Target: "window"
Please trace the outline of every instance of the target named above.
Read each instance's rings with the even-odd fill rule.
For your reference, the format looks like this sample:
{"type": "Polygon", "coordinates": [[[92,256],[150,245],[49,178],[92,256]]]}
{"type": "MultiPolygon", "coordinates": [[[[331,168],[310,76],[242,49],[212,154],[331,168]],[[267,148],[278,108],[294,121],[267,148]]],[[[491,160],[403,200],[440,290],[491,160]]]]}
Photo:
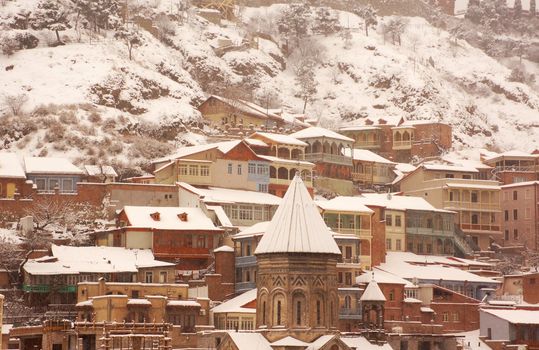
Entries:
{"type": "Polygon", "coordinates": [[[248,166],[248,173],[251,174],[255,174],[256,172],[256,164],[249,163],[248,166]]]}
{"type": "Polygon", "coordinates": [[[504,237],[506,241],[509,240],[509,230],[506,229],[504,233],[504,236],[506,237],[504,237]]]}
{"type": "Polygon", "coordinates": [[[237,173],[238,175],[242,175],[242,166],[243,165],[239,164],[237,166],[237,173]]]}
{"type": "Polygon", "coordinates": [[[239,219],[242,220],[253,220],[253,213],[252,208],[251,206],[241,205],[240,204],[239,213],[239,219]]]}
{"type": "Polygon", "coordinates": [[[453,322],[459,322],[460,318],[460,314],[458,312],[454,312],[453,315],[453,322]]]}
{"type": "Polygon", "coordinates": [[[209,166],[205,165],[202,165],[200,168],[200,175],[203,176],[209,176],[210,172],[210,170],[209,166]]]}
{"type": "Polygon", "coordinates": [[[417,246],[417,252],[419,253],[423,253],[423,245],[422,243],[418,243],[417,246]]]}
{"type": "Polygon", "coordinates": [[[479,224],[479,216],[476,214],[472,214],[471,219],[471,223],[475,225],[479,224]]]}
{"type": "Polygon", "coordinates": [[[188,173],[188,166],[185,164],[180,164],[178,167],[178,171],[179,175],[187,175],[188,173]]]}
{"type": "Polygon", "coordinates": [[[471,175],[462,175],[462,178],[465,179],[471,179],[471,175]]]}
{"type": "Polygon", "coordinates": [[[145,283],[153,283],[153,273],[150,271],[145,273],[145,283]]]}
{"type": "Polygon", "coordinates": [[[427,218],[427,222],[426,227],[429,228],[433,228],[433,222],[432,218],[427,218]]]}
{"type": "Polygon", "coordinates": [[[260,206],[254,206],[254,220],[258,221],[262,221],[263,215],[263,208],[260,206]]]}
{"type": "Polygon", "coordinates": [[[73,180],[71,179],[63,179],[62,182],[62,191],[65,192],[73,192],[74,189],[73,184],[73,180]]]}
{"type": "Polygon", "coordinates": [[[445,178],[454,178],[454,174],[445,174],[445,178]]]}
{"type": "Polygon", "coordinates": [[[442,321],[445,322],[449,322],[449,314],[448,312],[444,312],[442,315],[442,321]]]}
{"type": "Polygon", "coordinates": [[[198,176],[198,165],[189,165],[189,175],[192,176],[198,176]]]}
{"type": "Polygon", "coordinates": [[[385,216],[385,220],[386,226],[392,226],[392,216],[388,214],[388,215],[385,216]]]}
{"type": "Polygon", "coordinates": [[[160,271],[159,278],[159,282],[162,283],[167,283],[168,281],[167,275],[168,275],[166,271],[160,271]]]}
{"type": "Polygon", "coordinates": [[[281,301],[279,301],[281,300],[277,301],[277,325],[281,325],[281,301]]]}
{"type": "Polygon", "coordinates": [[[228,169],[228,174],[232,174],[233,168],[232,163],[228,163],[228,167],[227,171],[228,169]]]}
{"type": "Polygon", "coordinates": [[[268,191],[268,184],[258,184],[258,192],[260,192],[267,193],[268,191]]]}
{"type": "Polygon", "coordinates": [[[471,195],[471,202],[476,203],[478,202],[478,193],[476,192],[472,192],[471,195]]]}
{"type": "Polygon", "coordinates": [[[432,253],[432,244],[428,243],[427,242],[426,250],[427,248],[427,253],[430,254],[432,253]]]}
{"type": "Polygon", "coordinates": [[[301,325],[301,301],[297,301],[296,306],[296,323],[297,325],[301,325]]]}
{"type": "Polygon", "coordinates": [[[513,218],[514,220],[518,220],[518,211],[519,210],[515,209],[513,211],[513,218]]]}
{"type": "Polygon", "coordinates": [[[510,211],[506,210],[504,212],[504,217],[505,221],[508,221],[509,219],[509,212],[510,211]]]}
{"type": "Polygon", "coordinates": [[[57,186],[59,189],[59,180],[57,179],[49,179],[49,190],[53,191],[57,186]]]}
{"type": "Polygon", "coordinates": [[[392,245],[391,239],[386,239],[386,250],[390,250],[392,249],[391,245],[392,245]]]}
{"type": "Polygon", "coordinates": [[[518,192],[517,191],[513,191],[513,200],[517,200],[518,198],[518,192]]]}
{"type": "Polygon", "coordinates": [[[321,304],[320,300],[317,300],[316,305],[316,319],[317,325],[320,325],[321,323],[321,304]]]}
{"type": "Polygon", "coordinates": [[[518,238],[518,229],[514,229],[514,233],[513,231],[514,235],[514,239],[517,240],[518,238]]]}
{"type": "Polygon", "coordinates": [[[345,284],[350,286],[351,284],[352,286],[352,273],[350,272],[345,272],[345,284]]]}
{"type": "Polygon", "coordinates": [[[263,308],[262,312],[263,316],[262,317],[262,322],[264,326],[266,323],[266,301],[264,301],[263,304],[262,308],[263,308]]]}
{"type": "Polygon", "coordinates": [[[391,290],[389,294],[389,299],[390,301],[394,301],[395,297],[394,296],[395,292],[394,294],[394,290],[391,290]]]}
{"type": "Polygon", "coordinates": [[[396,215],[395,218],[395,226],[397,227],[401,227],[401,217],[400,215],[396,215]]]}
{"type": "Polygon", "coordinates": [[[399,251],[402,249],[401,244],[401,239],[396,239],[396,250],[399,251]]]}

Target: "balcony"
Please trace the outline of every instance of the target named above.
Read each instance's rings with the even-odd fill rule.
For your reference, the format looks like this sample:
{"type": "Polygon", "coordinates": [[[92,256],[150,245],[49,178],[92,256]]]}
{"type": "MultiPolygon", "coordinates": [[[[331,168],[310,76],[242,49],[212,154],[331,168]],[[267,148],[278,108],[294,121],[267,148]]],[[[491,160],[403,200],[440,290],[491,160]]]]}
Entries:
{"type": "Polygon", "coordinates": [[[500,211],[500,204],[495,202],[496,203],[488,202],[482,202],[448,201],[444,201],[444,209],[453,210],[462,210],[485,211],[490,211],[488,212],[496,211],[500,211]]]}
{"type": "Polygon", "coordinates": [[[340,268],[357,268],[361,267],[361,263],[359,255],[355,257],[347,258],[342,258],[342,262],[338,262],[337,267],[340,268]]]}
{"type": "Polygon", "coordinates": [[[236,268],[238,268],[251,267],[256,266],[256,258],[253,254],[253,256],[244,256],[236,257],[235,260],[235,264],[236,268]]]}
{"type": "Polygon", "coordinates": [[[339,311],[339,319],[346,320],[361,320],[362,318],[361,312],[359,308],[341,308],[339,311]]]}
{"type": "Polygon", "coordinates": [[[466,232],[480,233],[481,232],[487,232],[490,234],[501,234],[500,226],[494,225],[477,224],[465,223],[461,223],[460,226],[461,229],[466,232]]]}
{"type": "Polygon", "coordinates": [[[310,153],[305,155],[305,159],[306,161],[315,162],[319,162],[332,163],[341,165],[352,166],[352,158],[350,157],[343,156],[339,155],[322,153],[310,153]]]}
{"type": "Polygon", "coordinates": [[[211,185],[212,183],[212,178],[211,176],[189,175],[178,175],[178,181],[183,182],[190,184],[197,185],[211,185]]]}
{"type": "Polygon", "coordinates": [[[527,165],[529,166],[521,165],[516,165],[512,166],[496,166],[494,170],[496,172],[536,172],[536,168],[535,165],[527,165]]]}
{"type": "Polygon", "coordinates": [[[355,145],[357,148],[366,149],[376,149],[380,148],[380,142],[378,141],[357,141],[356,140],[355,145]]]}
{"type": "Polygon", "coordinates": [[[411,149],[412,145],[412,141],[410,140],[406,140],[408,141],[393,141],[393,145],[392,149],[395,150],[407,150],[411,149]]]}

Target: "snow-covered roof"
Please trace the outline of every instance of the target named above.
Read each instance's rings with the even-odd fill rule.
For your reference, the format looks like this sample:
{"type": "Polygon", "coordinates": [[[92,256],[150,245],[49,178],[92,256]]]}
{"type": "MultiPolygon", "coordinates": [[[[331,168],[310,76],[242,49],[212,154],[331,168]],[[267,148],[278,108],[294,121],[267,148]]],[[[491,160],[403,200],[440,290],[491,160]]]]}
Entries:
{"type": "Polygon", "coordinates": [[[317,127],[313,126],[296,132],[289,135],[291,137],[299,139],[303,139],[316,138],[325,137],[327,138],[350,142],[354,142],[354,139],[345,136],[325,128],[317,127]]]}
{"type": "Polygon", "coordinates": [[[363,336],[349,336],[343,335],[340,339],[348,346],[353,349],[362,350],[393,350],[389,343],[386,342],[382,343],[371,343],[368,339],[363,336]]]}
{"type": "Polygon", "coordinates": [[[426,307],[422,306],[421,308],[420,306],[420,311],[422,312],[429,313],[433,313],[435,312],[432,308],[428,307],[426,307]]]}
{"type": "Polygon", "coordinates": [[[288,135],[272,133],[264,132],[255,132],[254,134],[249,137],[252,138],[257,136],[255,135],[258,135],[265,139],[266,139],[278,144],[283,144],[306,147],[307,145],[308,144],[294,137],[288,135]]]}
{"type": "Polygon", "coordinates": [[[257,288],[245,292],[233,298],[226,301],[215,307],[211,310],[214,314],[217,313],[256,313],[256,309],[244,307],[245,305],[257,299],[257,288]]]}
{"type": "Polygon", "coordinates": [[[360,301],[386,301],[386,299],[379,286],[377,282],[373,279],[371,279],[362,295],[361,294],[360,301]]]}
{"type": "Polygon", "coordinates": [[[502,190],[503,189],[517,187],[525,186],[538,185],[539,185],[539,181],[528,181],[524,182],[521,182],[513,183],[505,185],[500,186],[502,190]]]}
{"type": "Polygon", "coordinates": [[[513,324],[530,324],[539,325],[538,310],[507,309],[481,309],[481,312],[485,312],[507,321],[513,324]]]}
{"type": "MultiPolygon", "coordinates": [[[[353,158],[355,160],[368,162],[372,162],[390,165],[394,165],[397,163],[392,162],[385,158],[369,150],[363,149],[353,149],[353,158]]],[[[351,157],[352,155],[352,151],[347,148],[343,150],[344,156],[351,157]]]]}
{"type": "Polygon", "coordinates": [[[474,274],[456,267],[434,262],[429,262],[430,256],[415,256],[421,257],[426,265],[420,265],[420,262],[414,263],[409,263],[405,254],[416,255],[412,253],[392,252],[387,252],[386,258],[386,262],[381,264],[378,268],[382,270],[393,274],[408,280],[416,279],[426,281],[437,281],[442,280],[446,281],[486,283],[490,285],[500,284],[500,282],[493,279],[474,274]]]}
{"type": "Polygon", "coordinates": [[[104,273],[127,272],[137,272],[139,268],[174,266],[174,264],[166,262],[155,260],[151,249],[128,249],[120,247],[91,246],[85,247],[62,246],[52,245],[52,256],[38,259],[29,260],[23,265],[24,270],[33,275],[79,274],[80,273],[104,273]]]}
{"type": "Polygon", "coordinates": [[[300,176],[296,175],[290,185],[266,231],[255,250],[255,254],[278,253],[321,253],[342,255],[336,243],[321,216],[316,205],[310,195],[300,176]]]}
{"type": "Polygon", "coordinates": [[[286,336],[286,337],[272,343],[271,344],[272,347],[278,346],[279,347],[304,347],[309,345],[309,343],[304,342],[295,338],[291,336],[286,336]]]}
{"type": "Polygon", "coordinates": [[[82,175],[85,173],[83,171],[71,163],[68,159],[64,158],[44,157],[25,157],[24,160],[26,172],[28,174],[54,174],[77,175],[82,175]]]}
{"type": "Polygon", "coordinates": [[[117,177],[118,175],[112,166],[106,165],[98,166],[100,165],[84,165],[84,168],[88,176],[97,176],[101,175],[117,177]]]}
{"type": "Polygon", "coordinates": [[[178,307],[201,307],[200,303],[197,302],[193,300],[170,300],[167,302],[167,306],[178,307]]]}
{"type": "Polygon", "coordinates": [[[265,233],[270,223],[270,221],[263,221],[265,222],[260,222],[253,225],[241,231],[233,236],[234,239],[238,239],[248,237],[256,236],[261,235],[265,233]]]}
{"type": "Polygon", "coordinates": [[[533,160],[537,159],[538,155],[530,154],[530,153],[517,150],[511,150],[506,152],[495,154],[497,155],[492,155],[484,159],[485,162],[487,162],[491,163],[504,158],[524,158],[527,160],[533,160]]]}
{"type": "Polygon", "coordinates": [[[411,263],[432,264],[444,265],[462,267],[467,267],[475,265],[479,265],[487,267],[492,267],[492,264],[475,260],[466,259],[449,256],[427,255],[420,255],[410,252],[388,252],[386,256],[386,260],[391,261],[399,261],[411,263]]]}
{"type": "Polygon", "coordinates": [[[403,302],[408,303],[422,303],[422,301],[418,299],[409,297],[403,299],[403,302]]]}
{"type": "Polygon", "coordinates": [[[263,107],[247,101],[239,99],[234,99],[234,100],[219,96],[213,94],[210,98],[214,98],[219,100],[224,103],[227,104],[236,109],[260,118],[266,119],[281,120],[285,121],[281,117],[276,114],[271,112],[263,107]]]}
{"type": "Polygon", "coordinates": [[[176,183],[181,187],[202,197],[203,201],[207,203],[245,203],[265,205],[279,205],[282,199],[274,195],[267,193],[252,191],[214,187],[202,188],[198,188],[183,182],[176,183]]]}
{"type": "Polygon", "coordinates": [[[441,164],[435,163],[424,163],[420,165],[420,166],[427,170],[438,171],[444,171],[465,172],[471,172],[475,173],[479,172],[476,168],[468,166],[458,165],[441,164]]]}
{"type": "Polygon", "coordinates": [[[123,210],[129,222],[129,227],[165,230],[219,230],[200,208],[188,207],[160,207],[138,206],[125,206],[123,210]],[[181,214],[187,214],[186,222],[180,219],[181,214]]]}
{"type": "Polygon", "coordinates": [[[234,248],[233,248],[229,246],[223,245],[213,250],[214,254],[216,252],[234,252],[234,248]]]}
{"type": "Polygon", "coordinates": [[[307,161],[297,160],[288,159],[275,157],[273,156],[262,155],[258,155],[258,157],[269,161],[273,163],[282,163],[294,165],[310,166],[314,167],[315,165],[316,164],[307,161]]]}
{"type": "Polygon", "coordinates": [[[229,332],[230,339],[236,346],[240,350],[273,350],[269,342],[261,333],[243,332],[229,332]]]}
{"type": "Polygon", "coordinates": [[[469,350],[492,350],[492,348],[480,338],[480,328],[472,331],[455,333],[453,335],[457,336],[457,340],[463,344],[466,344],[466,348],[469,350]]]}
{"type": "MultiPolygon", "coordinates": [[[[405,285],[405,287],[415,287],[411,282],[400,277],[385,271],[379,269],[375,267],[372,271],[374,274],[374,278],[378,283],[385,284],[398,284],[405,285]]],[[[371,273],[364,273],[356,277],[356,283],[369,283],[373,278],[371,273]]]]}
{"type": "Polygon", "coordinates": [[[417,168],[414,165],[406,163],[396,163],[396,167],[395,165],[396,170],[400,171],[403,173],[408,173],[413,171],[417,168]]]}
{"type": "Polygon", "coordinates": [[[374,211],[366,206],[365,202],[363,197],[342,196],[338,196],[330,200],[325,200],[315,201],[318,207],[324,210],[344,212],[350,212],[373,213],[374,211]]]}
{"type": "Polygon", "coordinates": [[[147,306],[151,306],[151,302],[149,300],[145,299],[133,298],[135,299],[129,299],[128,298],[127,305],[138,305],[147,306]]]}
{"type": "Polygon", "coordinates": [[[230,220],[226,214],[222,206],[216,205],[206,205],[206,207],[209,211],[213,211],[217,217],[220,223],[221,227],[234,227],[230,220]]]}
{"type": "Polygon", "coordinates": [[[25,179],[26,177],[24,170],[19,159],[16,154],[12,153],[4,152],[0,152],[0,178],[20,178],[25,179]]]}
{"type": "Polygon", "coordinates": [[[242,142],[242,140],[229,140],[231,141],[226,141],[208,144],[191,146],[183,147],[179,148],[178,151],[168,156],[163,157],[152,161],[153,164],[182,158],[202,152],[204,152],[213,149],[217,149],[224,154],[228,153],[228,152],[234,148],[242,142]]]}
{"type": "Polygon", "coordinates": [[[269,147],[270,146],[263,141],[258,139],[250,138],[245,138],[244,141],[251,146],[265,147],[269,147]]]}
{"type": "Polygon", "coordinates": [[[318,338],[311,343],[309,345],[305,350],[318,350],[322,348],[326,344],[334,338],[336,337],[336,336],[332,334],[327,334],[329,335],[323,335],[318,338]]]}
{"type": "Polygon", "coordinates": [[[433,206],[422,197],[406,196],[393,194],[375,193],[364,193],[360,198],[362,198],[362,202],[366,205],[373,205],[386,207],[386,209],[399,210],[403,211],[406,210],[416,210],[437,212],[446,213],[454,213],[447,210],[438,209],[433,206]]]}

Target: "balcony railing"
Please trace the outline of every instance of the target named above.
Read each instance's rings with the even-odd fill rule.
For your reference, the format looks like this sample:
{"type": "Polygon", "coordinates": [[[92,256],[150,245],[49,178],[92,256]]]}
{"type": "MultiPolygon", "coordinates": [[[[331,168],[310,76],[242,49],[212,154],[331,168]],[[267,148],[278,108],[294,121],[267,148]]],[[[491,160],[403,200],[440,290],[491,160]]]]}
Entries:
{"type": "Polygon", "coordinates": [[[495,203],[485,202],[476,202],[454,201],[444,201],[444,209],[468,210],[485,211],[500,211],[500,204],[496,202],[495,203]]]}
{"type": "Polygon", "coordinates": [[[408,141],[393,141],[393,150],[398,150],[411,149],[412,145],[412,141],[410,140],[406,140],[408,141]]]}
{"type": "Polygon", "coordinates": [[[235,285],[235,289],[238,293],[238,291],[243,291],[250,290],[256,288],[256,282],[252,281],[248,282],[236,282],[235,285]]]}
{"type": "Polygon", "coordinates": [[[522,166],[514,165],[516,166],[499,166],[495,167],[495,172],[535,172],[536,170],[534,165],[524,166],[520,165],[522,166]]]}
{"type": "Polygon", "coordinates": [[[465,223],[460,223],[460,228],[465,231],[487,231],[491,233],[501,233],[500,228],[500,226],[494,225],[477,224],[465,223]]]}
{"type": "Polygon", "coordinates": [[[351,319],[360,320],[362,317],[361,312],[359,308],[341,308],[339,311],[339,319],[351,319]]]}
{"type": "Polygon", "coordinates": [[[339,155],[322,153],[310,153],[305,155],[305,159],[306,161],[315,162],[322,162],[333,163],[343,165],[347,165],[352,166],[352,158],[339,155]]]}
{"type": "Polygon", "coordinates": [[[256,266],[256,263],[257,261],[255,256],[240,256],[235,258],[235,265],[237,268],[246,267],[256,266]]]}
{"type": "Polygon", "coordinates": [[[355,144],[356,147],[366,149],[375,149],[380,147],[380,142],[378,141],[356,141],[355,144]]]}

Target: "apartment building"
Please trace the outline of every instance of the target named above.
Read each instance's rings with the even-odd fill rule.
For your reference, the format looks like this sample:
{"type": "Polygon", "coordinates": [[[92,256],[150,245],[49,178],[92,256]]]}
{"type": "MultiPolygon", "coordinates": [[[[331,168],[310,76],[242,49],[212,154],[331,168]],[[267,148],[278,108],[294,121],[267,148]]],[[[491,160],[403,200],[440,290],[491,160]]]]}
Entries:
{"type": "Polygon", "coordinates": [[[513,150],[483,158],[482,161],[487,165],[492,167],[492,173],[495,179],[505,185],[521,182],[537,180],[537,163],[539,155],[513,150]]]}
{"type": "Polygon", "coordinates": [[[352,157],[353,163],[352,180],[359,185],[360,188],[365,189],[385,190],[386,188],[390,188],[391,183],[395,179],[396,175],[394,171],[396,163],[390,161],[369,150],[357,149],[350,150],[345,150],[345,155],[352,157]]]}
{"type": "Polygon", "coordinates": [[[404,177],[399,183],[400,189],[405,195],[422,197],[436,208],[456,212],[455,221],[457,233],[469,236],[471,244],[475,245],[477,249],[488,249],[492,241],[498,241],[502,239],[501,222],[501,209],[500,200],[501,188],[497,181],[485,180],[478,179],[478,170],[472,167],[429,163],[423,163],[415,170],[404,177]]]}
{"type": "Polygon", "coordinates": [[[539,181],[525,181],[501,186],[501,196],[502,222],[503,239],[500,243],[505,246],[516,245],[520,245],[537,251],[539,247],[539,181]]]}

